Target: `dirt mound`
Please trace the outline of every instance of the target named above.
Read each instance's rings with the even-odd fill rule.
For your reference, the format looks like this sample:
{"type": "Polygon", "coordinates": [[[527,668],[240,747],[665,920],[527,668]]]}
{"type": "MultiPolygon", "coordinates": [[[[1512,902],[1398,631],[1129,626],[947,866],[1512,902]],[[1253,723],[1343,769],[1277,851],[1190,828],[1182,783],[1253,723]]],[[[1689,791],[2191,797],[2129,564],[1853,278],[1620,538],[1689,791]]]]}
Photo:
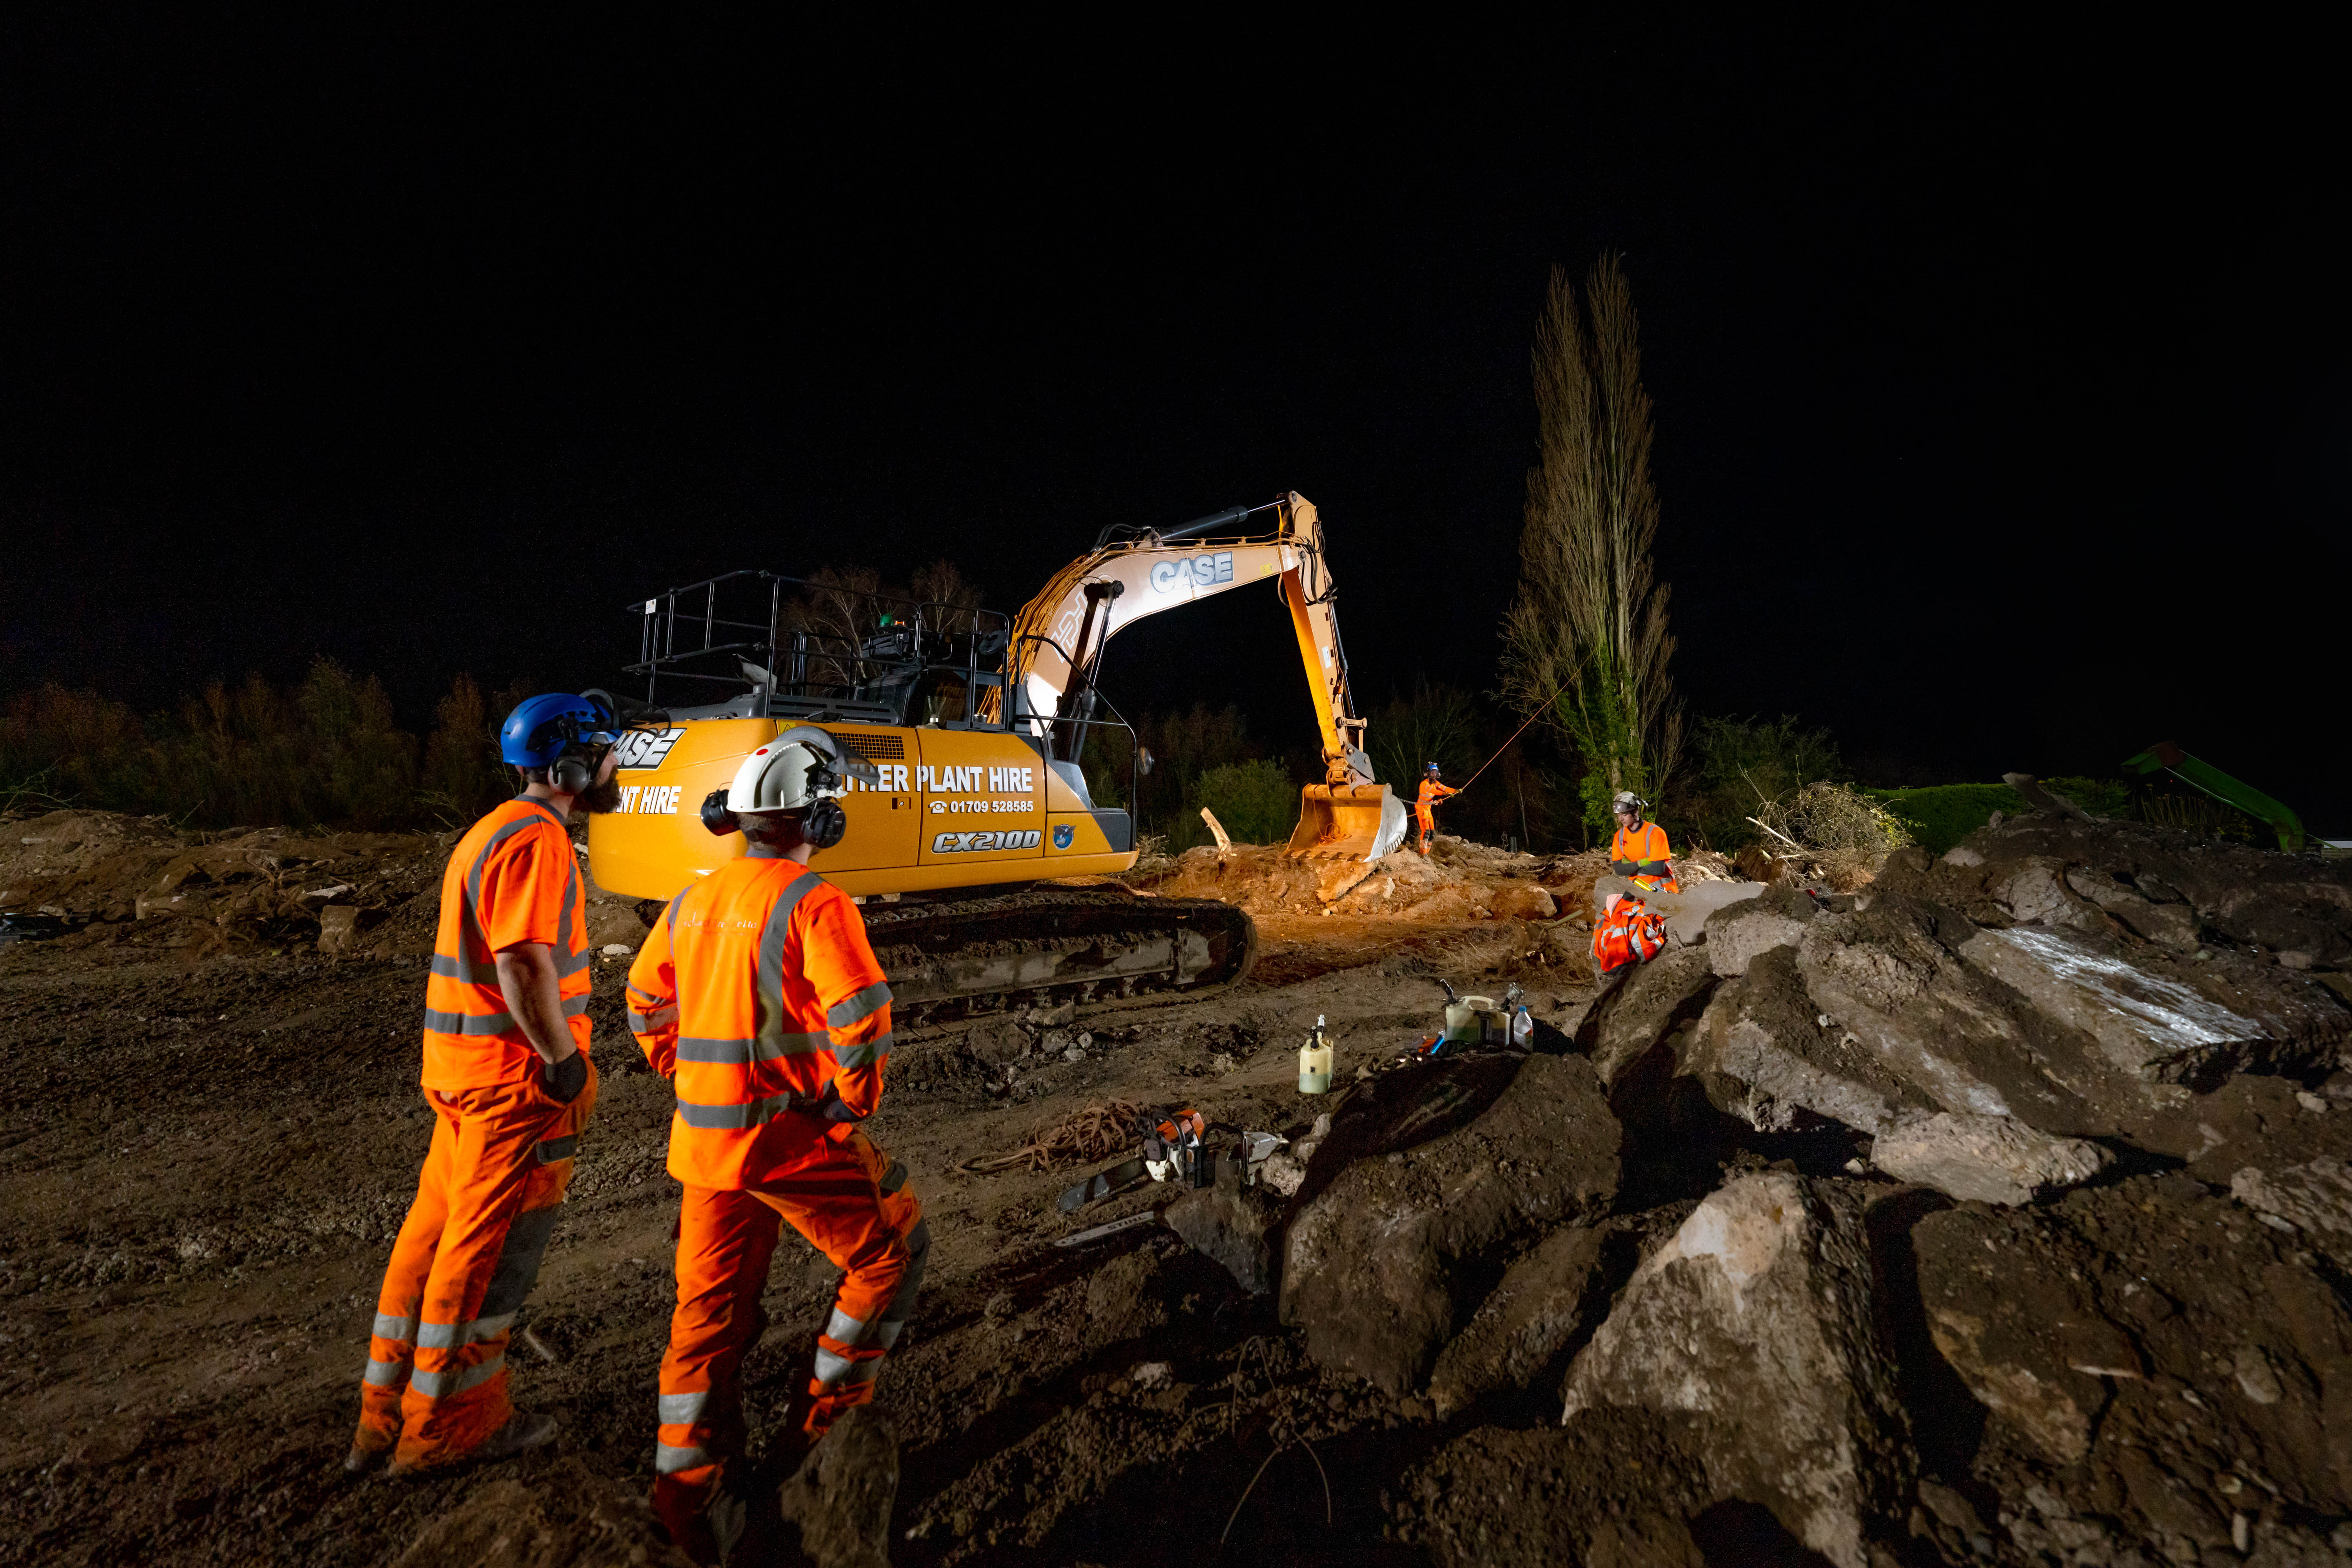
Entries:
{"type": "MultiPolygon", "coordinates": [[[[911,1173],[935,1235],[932,1273],[873,1406],[898,1439],[889,1548],[899,1562],[1148,1563],[1180,1548],[1276,1563],[2342,1563],[2352,1545],[2352,1120],[2342,868],[2055,816],[2002,824],[1939,862],[1911,853],[1852,896],[1782,885],[1715,912],[1603,996],[1582,959],[1597,855],[1545,860],[1458,844],[1390,858],[1325,905],[1322,879],[1266,849],[1186,856],[1158,884],[1259,911],[1269,957],[1240,986],[1098,1027],[1040,1002],[901,1043],[872,1133],[911,1173]],[[1290,1192],[1139,1183],[1066,1214],[1057,1194],[1112,1161],[975,1162],[1112,1100],[1283,1137],[1290,1192]],[[1540,1050],[1423,1058],[1445,980],[1485,994],[1525,984],[1540,1050]],[[1295,1052],[1319,1016],[1338,1047],[1339,1097],[1300,1097],[1295,1052]]],[[[556,1452],[406,1486],[346,1483],[339,1468],[383,1257],[433,1121],[415,1088],[419,964],[369,953],[427,940],[445,844],[430,836],[173,836],[163,824],[79,819],[14,825],[5,887],[47,901],[77,935],[0,946],[16,1076],[0,1147],[0,1333],[12,1379],[0,1436],[0,1563],[662,1561],[641,1533],[677,1192],[664,1165],[675,1100],[625,1041],[619,961],[593,966],[600,1102],[531,1311],[517,1403],[562,1422],[556,1452]],[[345,886],[356,940],[337,962],[238,941],[195,900],[282,898],[345,886]],[[157,953],[148,936],[203,928],[219,947],[157,953]]],[[[772,1326],[742,1370],[756,1465],[774,1451],[831,1302],[834,1269],[788,1240],[761,1304],[772,1326]]],[[[814,1510],[842,1503],[845,1554],[877,1541],[887,1458],[760,1483],[814,1551],[814,1510]]]]}
{"type": "MultiPolygon", "coordinates": [[[[1412,848],[1401,849],[1367,867],[1291,858],[1280,847],[1238,846],[1225,852],[1208,846],[1189,850],[1150,877],[1134,879],[1134,885],[1167,896],[1216,898],[1260,915],[1326,913],[1429,921],[1569,917],[1589,924],[1592,886],[1609,869],[1605,849],[1550,858],[1499,849],[1439,834],[1426,858],[1412,848]]],[[[1721,856],[1704,851],[1672,862],[1682,886],[1739,879],[1721,856]]]]}
{"type": "MultiPolygon", "coordinates": [[[[162,947],[202,952],[247,944],[289,952],[321,951],[386,957],[428,955],[433,948],[438,916],[439,883],[456,833],[373,834],[310,832],[282,827],[182,834],[164,819],[63,810],[0,826],[0,910],[44,914],[64,924],[64,944],[162,947]]],[[[632,904],[589,885],[589,943],[635,942],[646,931],[632,904]]]]}

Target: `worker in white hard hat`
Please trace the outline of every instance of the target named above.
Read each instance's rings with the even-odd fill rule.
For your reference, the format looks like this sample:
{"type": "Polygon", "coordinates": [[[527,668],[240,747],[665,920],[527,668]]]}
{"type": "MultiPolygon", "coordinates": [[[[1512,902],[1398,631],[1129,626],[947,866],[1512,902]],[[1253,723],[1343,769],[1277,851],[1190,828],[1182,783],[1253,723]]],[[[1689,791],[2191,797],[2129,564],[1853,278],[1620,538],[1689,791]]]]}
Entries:
{"type": "Polygon", "coordinates": [[[891,1037],[890,992],[854,902],[808,868],[812,856],[844,837],[843,772],[866,765],[822,731],[803,725],[745,758],[730,788],[704,802],[703,819],[715,834],[743,833],[748,850],[678,894],[655,924],[629,974],[629,1023],[655,1071],[675,1079],[667,1170],[685,1185],[676,1263],[677,1303],[660,1376],[654,1506],[676,1542],[699,1562],[719,1559],[742,1526],[744,1427],[739,1382],[740,1362],[766,1328],[760,1303],[772,1258],[785,1222],[845,1272],[829,1317],[814,1342],[813,1372],[788,1440],[817,1440],[844,1410],[871,1400],[876,1374],[912,1310],[930,1238],[905,1165],[879,1150],[858,1127],[877,1107],[891,1037]]]}
{"type": "Polygon", "coordinates": [[[1618,792],[1612,805],[1618,826],[1611,849],[1611,870],[1643,891],[1680,891],[1672,868],[1667,837],[1662,826],[1643,818],[1648,804],[1630,790],[1618,792]]]}

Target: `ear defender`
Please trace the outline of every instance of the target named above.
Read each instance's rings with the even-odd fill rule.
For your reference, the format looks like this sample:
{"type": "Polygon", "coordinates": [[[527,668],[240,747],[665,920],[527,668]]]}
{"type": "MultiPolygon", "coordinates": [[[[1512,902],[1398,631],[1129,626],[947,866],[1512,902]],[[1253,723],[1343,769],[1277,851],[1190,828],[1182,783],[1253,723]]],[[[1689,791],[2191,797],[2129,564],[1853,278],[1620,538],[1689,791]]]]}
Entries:
{"type": "Polygon", "coordinates": [[[593,784],[593,772],[586,759],[574,755],[565,755],[558,759],[550,769],[551,783],[557,791],[575,795],[585,793],[593,784]]]}
{"type": "Polygon", "coordinates": [[[805,809],[803,818],[802,835],[817,851],[829,848],[839,843],[845,835],[847,825],[845,813],[835,798],[824,797],[817,800],[805,809]]]}
{"type": "Polygon", "coordinates": [[[707,829],[715,836],[725,837],[740,831],[739,818],[727,807],[728,787],[722,786],[709,793],[700,805],[700,818],[707,829]]]}

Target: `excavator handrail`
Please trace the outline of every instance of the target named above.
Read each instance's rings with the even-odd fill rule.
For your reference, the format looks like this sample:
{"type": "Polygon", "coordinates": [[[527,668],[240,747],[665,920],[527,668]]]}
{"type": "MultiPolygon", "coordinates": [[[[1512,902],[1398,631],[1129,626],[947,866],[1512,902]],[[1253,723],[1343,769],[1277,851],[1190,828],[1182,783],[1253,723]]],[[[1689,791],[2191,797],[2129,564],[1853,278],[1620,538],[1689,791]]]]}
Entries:
{"type": "Polygon", "coordinates": [[[683,679],[739,688],[765,710],[805,718],[822,711],[866,710],[869,721],[903,723],[931,671],[948,671],[963,676],[963,711],[954,727],[998,727],[976,724],[980,693],[1001,679],[1002,652],[1011,645],[1012,618],[1000,612],[746,567],[669,589],[626,606],[641,622],[639,658],[623,670],[646,678],[646,702],[658,704],[660,681],[683,679]],[[730,604],[721,615],[721,589],[734,583],[766,590],[764,607],[730,604]]]}

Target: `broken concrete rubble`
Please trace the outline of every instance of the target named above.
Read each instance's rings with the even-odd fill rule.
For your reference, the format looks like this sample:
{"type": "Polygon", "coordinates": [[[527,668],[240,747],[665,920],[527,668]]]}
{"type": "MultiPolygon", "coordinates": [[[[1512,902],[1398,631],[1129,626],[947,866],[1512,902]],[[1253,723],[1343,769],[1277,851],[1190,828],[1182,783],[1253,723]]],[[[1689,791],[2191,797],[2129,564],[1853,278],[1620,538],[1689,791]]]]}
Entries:
{"type": "Polygon", "coordinates": [[[1704,937],[1715,974],[1726,978],[1739,976],[1757,954],[1776,948],[1793,948],[1802,936],[1805,925],[1820,911],[1813,899],[1799,888],[1775,887],[1712,912],[1704,922],[1704,937]]]}
{"type": "Polygon", "coordinates": [[[1894,1356],[1882,1327],[1859,1186],[1769,1173],[1731,1182],[1701,1203],[1665,1246],[1643,1263],[1568,1374],[1563,1421],[1603,1405],[1696,1415],[1694,1445],[1715,1500],[1738,1499],[1765,1507],[1793,1536],[1842,1568],[1866,1568],[1868,1530],[1909,1488],[1912,1463],[1907,1420],[1897,1398],[1894,1356]]]}
{"type": "Polygon", "coordinates": [[[2016,991],[2042,1016],[2090,1036],[2120,1072],[2148,1083],[2180,1083],[2242,1064],[2265,1042],[2263,1026],[2205,998],[2191,987],[2132,960],[2114,940],[2066,931],[2024,927],[1977,932],[1958,945],[1961,959],[2016,991]]]}
{"type": "Polygon", "coordinates": [[[1877,886],[1967,909],[1974,902],[2004,903],[2007,918],[2026,922],[2055,910],[2043,923],[2078,926],[2112,916],[2147,940],[2176,946],[2186,929],[2182,917],[2152,912],[2167,906],[2185,909],[2200,929],[2239,947],[2302,954],[2320,968],[2352,964],[2352,861],[2322,859],[2200,839],[2182,831],[2134,822],[2084,822],[2033,812],[1981,829],[1936,864],[1906,853],[1894,857],[1877,886]],[[2148,911],[2116,895],[2126,887],[2148,902],[2148,911]]]}
{"type": "Polygon", "coordinates": [[[1395,1071],[1360,1084],[1335,1111],[1331,1132],[1318,1146],[1287,1223],[1278,1301],[1282,1322],[1305,1329],[1307,1352],[1320,1365],[1354,1373],[1392,1394],[1418,1390],[1471,1307],[1456,1300],[1472,1280],[1549,1229],[1600,1218],[1617,1190],[1620,1131],[1590,1064],[1576,1057],[1470,1057],[1395,1071]]]}
{"type": "Polygon", "coordinates": [[[1789,1131],[1798,1112],[1811,1112],[1874,1135],[1906,1110],[1926,1110],[1933,1101],[1894,1073],[1843,1028],[1822,1022],[1798,973],[1792,948],[1768,949],[1749,961],[1744,975],[1725,984],[1714,994],[1683,1067],[1699,1078],[1717,1109],[1740,1117],[1759,1131],[1789,1131]]]}
{"type": "Polygon", "coordinates": [[[1877,1134],[1870,1163],[1899,1181],[1928,1186],[1955,1198],[2012,1205],[2027,1203],[2090,1180],[2115,1162],[2112,1152],[2085,1140],[2053,1138],[2010,1118],[1941,1112],[1902,1116],[1877,1134]]]}
{"type": "Polygon", "coordinates": [[[1798,949],[1797,967],[1810,996],[1824,1014],[1855,1035],[1885,1069],[1918,1089],[1940,1108],[1983,1115],[2015,1115],[2046,1131],[2070,1133],[2108,1130],[2116,1120],[2084,1091],[2145,1090],[2108,1065],[2089,1037],[2045,1020],[2025,1006],[2010,988],[1961,962],[1958,949],[1977,932],[1971,922],[1947,908],[1892,894],[1879,894],[1864,909],[1825,916],[1810,923],[1798,949]]]}
{"type": "Polygon", "coordinates": [[[2282,1228],[2335,1261],[2338,1268],[2352,1268],[2352,1164],[2323,1153],[2307,1162],[2267,1171],[2250,1165],[2234,1173],[2229,1185],[2232,1195],[2276,1228],[2282,1228]]]}
{"type": "Polygon", "coordinates": [[[1577,1045],[1590,1052],[1594,1068],[1604,1085],[1613,1085],[1625,1069],[1682,1026],[1698,1019],[1717,982],[1705,949],[1670,949],[1650,962],[1633,965],[1633,973],[1588,1013],[1578,1031],[1577,1045]]]}
{"type": "Polygon", "coordinates": [[[1502,1390],[1523,1391],[1537,1385],[1585,1324],[1588,1301],[1601,1259],[1603,1231],[1572,1225],[1554,1231],[1510,1266],[1465,1326],[1441,1352],[1430,1382],[1430,1396],[1441,1415],[1449,1415],[1486,1394],[1502,1390]]]}
{"type": "Polygon", "coordinates": [[[1168,1207],[1163,1221],[1190,1246],[1225,1268],[1244,1289],[1254,1295],[1265,1295],[1273,1289],[1274,1261],[1271,1237],[1279,1223],[1280,1211],[1272,1195],[1223,1175],[1213,1187],[1186,1192],[1168,1207]]]}
{"type": "Polygon", "coordinates": [[[2074,1191],[2048,1207],[1998,1209],[1970,1205],[1926,1216],[1910,1229],[1920,1300],[1936,1347],[1991,1417],[1976,1470],[2020,1495],[2031,1486],[2050,1500],[2030,1510],[2046,1521],[2105,1521],[2074,1543],[2116,1557],[2129,1545],[2177,1538],[2210,1551],[2232,1547],[2230,1513],[2284,1504],[2326,1521],[2352,1515],[2352,1417],[2336,1392],[2352,1374],[2352,1320],[2323,1276],[2294,1259],[2293,1240],[2250,1220],[2242,1208],[2178,1173],[2074,1191]]]}

